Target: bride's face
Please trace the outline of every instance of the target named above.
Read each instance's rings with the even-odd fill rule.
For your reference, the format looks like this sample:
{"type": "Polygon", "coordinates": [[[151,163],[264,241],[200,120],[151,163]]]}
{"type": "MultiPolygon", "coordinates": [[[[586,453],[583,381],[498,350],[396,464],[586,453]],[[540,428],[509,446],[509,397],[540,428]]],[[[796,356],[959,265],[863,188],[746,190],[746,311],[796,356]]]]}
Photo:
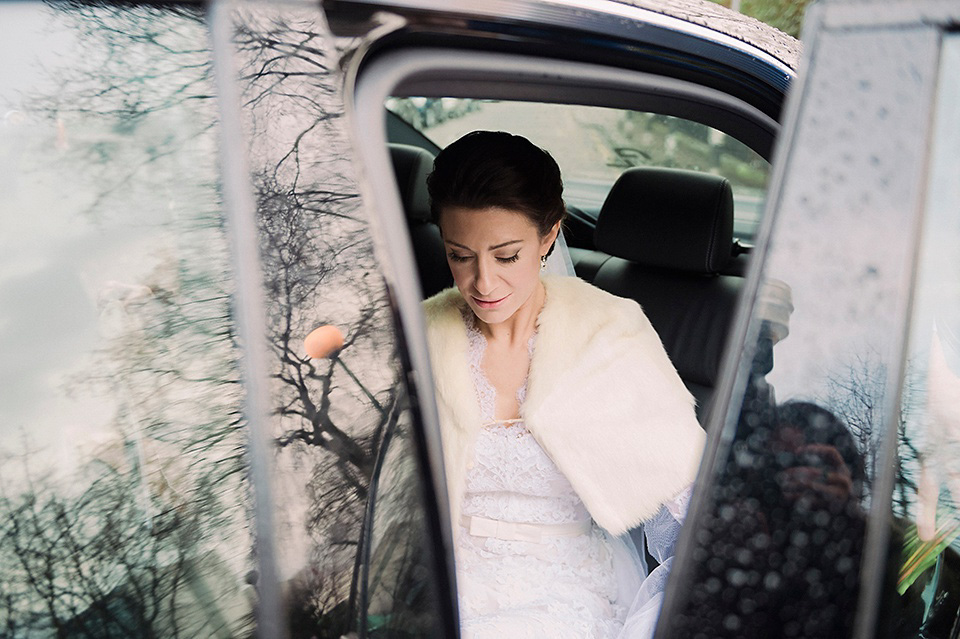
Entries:
{"type": "Polygon", "coordinates": [[[471,209],[459,207],[448,207],[441,212],[440,223],[449,265],[456,285],[472,310],[482,322],[494,324],[507,320],[532,299],[540,284],[540,259],[547,251],[556,237],[557,229],[552,229],[546,237],[541,237],[535,224],[523,213],[501,208],[471,209]]]}

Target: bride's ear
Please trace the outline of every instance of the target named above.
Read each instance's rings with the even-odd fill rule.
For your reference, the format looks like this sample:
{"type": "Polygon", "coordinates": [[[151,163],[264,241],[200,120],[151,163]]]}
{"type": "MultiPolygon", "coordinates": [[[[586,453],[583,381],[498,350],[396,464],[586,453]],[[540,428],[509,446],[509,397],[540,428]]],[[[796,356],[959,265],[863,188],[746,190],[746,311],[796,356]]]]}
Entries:
{"type": "Polygon", "coordinates": [[[553,246],[558,236],[561,224],[561,221],[557,221],[543,238],[541,242],[541,250],[540,254],[542,255],[553,246]]]}

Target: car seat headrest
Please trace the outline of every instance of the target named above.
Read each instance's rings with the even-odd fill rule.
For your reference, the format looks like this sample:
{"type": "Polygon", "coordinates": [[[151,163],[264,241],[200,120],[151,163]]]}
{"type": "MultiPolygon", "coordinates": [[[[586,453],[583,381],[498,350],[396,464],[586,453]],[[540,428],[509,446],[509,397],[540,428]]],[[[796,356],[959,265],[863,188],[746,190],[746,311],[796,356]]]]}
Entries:
{"type": "Polygon", "coordinates": [[[433,155],[424,149],[414,146],[395,143],[391,143],[389,147],[393,166],[404,210],[409,220],[413,221],[426,222],[431,220],[429,195],[427,189],[426,179],[433,167],[433,155]]]}
{"type": "Polygon", "coordinates": [[[598,250],[645,266],[705,274],[717,274],[731,259],[733,243],[733,200],[729,180],[710,174],[674,169],[641,167],[626,170],[615,183],[602,206],[594,233],[594,242],[598,250]]]}

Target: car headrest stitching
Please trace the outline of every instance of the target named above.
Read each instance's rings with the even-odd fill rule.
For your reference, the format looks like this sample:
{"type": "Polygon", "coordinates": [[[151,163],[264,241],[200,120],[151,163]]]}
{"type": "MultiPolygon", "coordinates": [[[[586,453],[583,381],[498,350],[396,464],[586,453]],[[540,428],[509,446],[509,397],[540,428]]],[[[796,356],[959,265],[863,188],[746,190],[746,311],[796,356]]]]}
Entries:
{"type": "Polygon", "coordinates": [[[721,222],[721,198],[725,180],[717,183],[715,187],[714,205],[713,222],[711,229],[707,253],[706,254],[705,271],[709,273],[714,271],[711,266],[714,260],[715,251],[717,250],[717,243],[719,230],[719,226],[721,222]]]}

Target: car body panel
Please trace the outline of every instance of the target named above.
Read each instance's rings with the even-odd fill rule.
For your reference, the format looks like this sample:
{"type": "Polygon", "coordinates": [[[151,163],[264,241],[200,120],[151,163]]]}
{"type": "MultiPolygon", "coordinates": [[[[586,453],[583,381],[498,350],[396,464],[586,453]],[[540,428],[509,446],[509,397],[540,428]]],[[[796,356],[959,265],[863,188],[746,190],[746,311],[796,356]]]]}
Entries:
{"type": "Polygon", "coordinates": [[[790,65],[761,48],[776,30],[705,1],[706,14],[719,16],[709,22],[721,25],[718,31],[661,13],[617,2],[582,5],[574,3],[479,2],[468,5],[402,2],[384,4],[336,1],[325,4],[334,32],[349,37],[361,37],[389,12],[376,12],[385,6],[392,9],[389,33],[381,33],[365,42],[366,50],[416,45],[445,46],[453,39],[458,47],[519,51],[554,57],[592,61],[643,69],[721,89],[756,106],[774,118],[778,117],[783,95],[794,72],[790,65]],[[749,23],[759,47],[750,40],[730,37],[722,29],[721,14],[732,24],[749,23]]]}

